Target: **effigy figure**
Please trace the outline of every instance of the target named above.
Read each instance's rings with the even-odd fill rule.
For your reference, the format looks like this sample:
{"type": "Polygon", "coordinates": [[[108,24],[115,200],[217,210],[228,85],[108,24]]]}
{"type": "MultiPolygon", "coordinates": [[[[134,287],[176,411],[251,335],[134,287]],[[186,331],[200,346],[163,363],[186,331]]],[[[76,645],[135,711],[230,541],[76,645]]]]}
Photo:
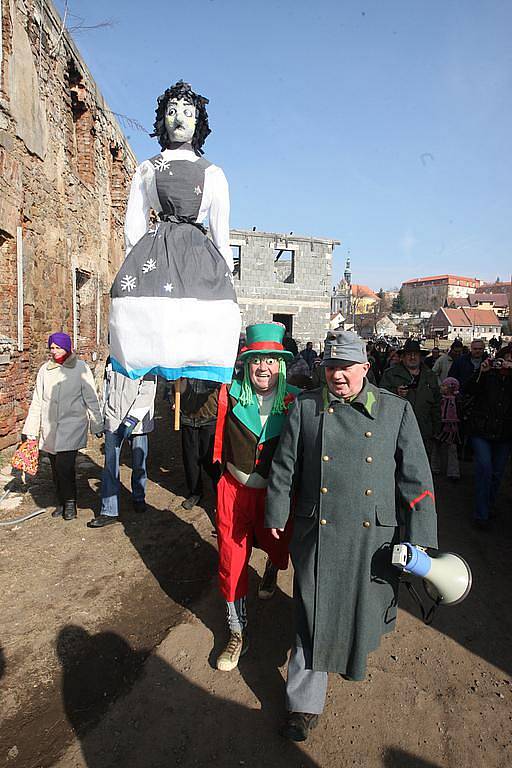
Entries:
{"type": "Polygon", "coordinates": [[[233,262],[229,240],[229,187],[222,169],[202,157],[202,146],[210,131],[206,109],[207,99],[195,93],[189,84],[179,81],[158,98],[153,136],[157,136],[162,152],[139,165],[132,181],[125,222],[126,257],[111,288],[110,353],[113,369],[131,378],[139,378],[151,371],[171,381],[183,377],[230,382],[236,356],[240,327],[240,314],[233,285],[232,271],[233,262]],[[210,240],[202,223],[207,217],[209,221],[210,240]],[[151,221],[152,209],[159,216],[156,224],[151,221]]]}

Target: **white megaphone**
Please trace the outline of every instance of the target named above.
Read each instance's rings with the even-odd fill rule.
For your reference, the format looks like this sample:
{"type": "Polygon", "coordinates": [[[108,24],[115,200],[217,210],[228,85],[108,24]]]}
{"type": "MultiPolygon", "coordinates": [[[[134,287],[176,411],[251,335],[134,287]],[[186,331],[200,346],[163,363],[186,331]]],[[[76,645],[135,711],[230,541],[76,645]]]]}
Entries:
{"type": "Polygon", "coordinates": [[[469,566],[463,558],[453,553],[440,553],[434,557],[429,556],[426,552],[407,542],[393,546],[392,564],[400,568],[407,573],[423,578],[425,590],[431,599],[435,601],[437,605],[455,605],[463,601],[469,593],[472,585],[472,574],[469,566]]]}

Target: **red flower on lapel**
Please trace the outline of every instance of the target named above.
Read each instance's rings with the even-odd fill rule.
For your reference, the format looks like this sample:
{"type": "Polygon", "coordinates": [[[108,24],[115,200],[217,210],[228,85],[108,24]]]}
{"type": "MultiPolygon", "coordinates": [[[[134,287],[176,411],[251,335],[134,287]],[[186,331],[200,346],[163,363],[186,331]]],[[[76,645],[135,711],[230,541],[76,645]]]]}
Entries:
{"type": "Polygon", "coordinates": [[[293,403],[297,396],[291,393],[288,393],[285,397],[283,403],[284,401],[285,410],[287,411],[291,403],[293,403]]]}

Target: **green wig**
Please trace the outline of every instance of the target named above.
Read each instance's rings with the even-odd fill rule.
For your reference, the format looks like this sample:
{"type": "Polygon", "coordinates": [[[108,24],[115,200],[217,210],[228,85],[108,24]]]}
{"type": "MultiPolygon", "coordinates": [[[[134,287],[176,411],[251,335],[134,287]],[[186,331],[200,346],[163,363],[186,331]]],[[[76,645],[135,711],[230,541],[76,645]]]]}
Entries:
{"type": "MultiPolygon", "coordinates": [[[[275,397],[272,408],[271,414],[282,414],[285,410],[285,405],[284,400],[286,393],[286,365],[283,358],[279,358],[279,370],[277,387],[275,397]]],[[[248,361],[244,361],[244,374],[239,401],[242,406],[248,406],[253,402],[254,394],[250,378],[248,361]]]]}

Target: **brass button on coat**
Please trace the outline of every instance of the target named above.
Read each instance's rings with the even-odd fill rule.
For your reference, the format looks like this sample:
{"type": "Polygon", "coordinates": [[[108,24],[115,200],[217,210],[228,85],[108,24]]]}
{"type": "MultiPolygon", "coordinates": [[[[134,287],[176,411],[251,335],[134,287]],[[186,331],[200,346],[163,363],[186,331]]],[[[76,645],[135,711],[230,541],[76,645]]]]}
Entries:
{"type": "Polygon", "coordinates": [[[365,433],[365,437],[368,438],[372,437],[372,432],[370,431],[366,431],[365,433]]]}
{"type": "Polygon", "coordinates": [[[328,491],[329,490],[325,487],[322,487],[320,490],[320,491],[322,494],[326,494],[328,491]]]}
{"type": "Polygon", "coordinates": [[[366,489],[365,491],[365,495],[367,496],[371,496],[373,492],[372,489],[366,489]]]}
{"type": "Polygon", "coordinates": [[[321,519],[320,521],[320,525],[324,526],[325,524],[326,526],[327,522],[325,519],[321,519]]]}
{"type": "Polygon", "coordinates": [[[366,457],[366,463],[372,463],[373,459],[371,456],[367,456],[369,457],[366,457]]]}
{"type": "Polygon", "coordinates": [[[334,410],[331,406],[329,409],[328,407],[328,412],[329,414],[333,414],[334,412],[334,410]]]}
{"type": "Polygon", "coordinates": [[[325,455],[322,458],[323,461],[325,462],[329,461],[329,456],[325,455]]]}
{"type": "Polygon", "coordinates": [[[364,521],[363,522],[363,527],[368,528],[372,527],[370,521],[366,520],[364,521]]]}

